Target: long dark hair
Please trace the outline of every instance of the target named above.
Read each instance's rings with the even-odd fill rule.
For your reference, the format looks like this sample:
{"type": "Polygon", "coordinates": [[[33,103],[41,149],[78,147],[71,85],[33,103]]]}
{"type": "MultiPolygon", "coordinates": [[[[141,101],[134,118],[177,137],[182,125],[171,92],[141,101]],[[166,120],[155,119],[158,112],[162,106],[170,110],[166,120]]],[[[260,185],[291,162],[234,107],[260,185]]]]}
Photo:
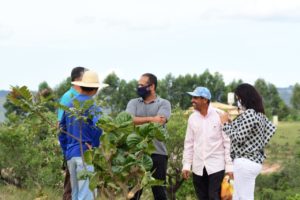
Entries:
{"type": "Polygon", "coordinates": [[[253,109],[257,112],[259,112],[265,114],[262,97],[261,96],[257,90],[251,85],[246,83],[242,83],[244,84],[241,84],[236,88],[234,94],[235,92],[236,97],[240,99],[242,105],[247,109],[253,109]]]}

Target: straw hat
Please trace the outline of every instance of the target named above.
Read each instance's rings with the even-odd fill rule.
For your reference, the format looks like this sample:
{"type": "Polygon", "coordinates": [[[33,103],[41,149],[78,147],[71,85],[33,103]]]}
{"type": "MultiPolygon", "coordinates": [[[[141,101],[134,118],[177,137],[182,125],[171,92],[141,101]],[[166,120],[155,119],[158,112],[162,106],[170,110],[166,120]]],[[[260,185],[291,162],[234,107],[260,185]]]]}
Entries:
{"type": "Polygon", "coordinates": [[[84,73],[81,81],[73,81],[72,84],[75,85],[86,87],[95,88],[99,88],[100,86],[99,79],[97,73],[93,71],[85,71],[84,73]]]}

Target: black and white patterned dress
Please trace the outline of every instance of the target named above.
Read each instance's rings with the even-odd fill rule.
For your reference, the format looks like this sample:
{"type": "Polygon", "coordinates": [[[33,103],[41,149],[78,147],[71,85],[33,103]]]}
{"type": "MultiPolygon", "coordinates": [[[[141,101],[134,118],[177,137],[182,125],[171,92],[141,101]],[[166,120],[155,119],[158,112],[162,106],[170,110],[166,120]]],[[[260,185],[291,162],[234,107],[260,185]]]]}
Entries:
{"type": "Polygon", "coordinates": [[[231,148],[230,152],[232,159],[239,158],[246,158],[257,163],[262,164],[262,163],[266,157],[264,152],[264,148],[267,144],[275,132],[276,129],[274,125],[267,119],[265,115],[261,113],[257,113],[254,109],[247,109],[244,113],[240,114],[237,118],[230,123],[225,123],[223,127],[223,131],[228,135],[231,141],[231,148]]]}

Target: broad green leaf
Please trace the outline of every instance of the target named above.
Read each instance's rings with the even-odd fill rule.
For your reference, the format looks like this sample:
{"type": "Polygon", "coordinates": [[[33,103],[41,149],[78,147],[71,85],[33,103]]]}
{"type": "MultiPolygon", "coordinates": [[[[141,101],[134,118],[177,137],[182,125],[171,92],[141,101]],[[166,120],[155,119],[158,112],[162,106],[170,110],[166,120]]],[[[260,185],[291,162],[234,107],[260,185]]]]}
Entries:
{"type": "Polygon", "coordinates": [[[89,188],[92,192],[98,185],[100,177],[99,179],[99,173],[96,173],[92,175],[89,181],[89,188]]]}
{"type": "Polygon", "coordinates": [[[130,122],[129,124],[126,124],[126,126],[121,125],[116,131],[119,133],[123,133],[127,135],[128,135],[134,132],[134,127],[133,123],[130,122]]]}
{"type": "Polygon", "coordinates": [[[126,142],[126,141],[128,134],[127,134],[123,132],[118,132],[118,136],[116,140],[114,142],[116,146],[117,144],[118,148],[119,148],[125,144],[126,142]]]}
{"type": "Polygon", "coordinates": [[[144,124],[137,126],[137,129],[138,133],[144,137],[149,136],[150,133],[152,129],[152,125],[153,127],[152,123],[148,123],[144,124]]]}
{"type": "Polygon", "coordinates": [[[148,148],[148,141],[146,140],[144,140],[142,141],[136,145],[137,150],[143,150],[148,148]]]}
{"type": "Polygon", "coordinates": [[[99,155],[95,155],[94,158],[93,163],[95,167],[96,168],[100,170],[106,170],[108,166],[106,165],[108,164],[103,155],[97,154],[99,155]]]}
{"type": "Polygon", "coordinates": [[[102,115],[99,121],[100,124],[104,124],[112,122],[113,120],[110,116],[106,115],[102,115]]]}
{"type": "Polygon", "coordinates": [[[88,165],[92,165],[93,157],[93,150],[88,150],[84,152],[84,160],[88,165]]]}
{"type": "Polygon", "coordinates": [[[142,158],[142,163],[145,169],[147,170],[151,170],[152,166],[153,166],[153,162],[150,156],[145,154],[144,154],[142,158]]]}
{"type": "Polygon", "coordinates": [[[79,110],[81,106],[79,101],[76,99],[75,98],[72,102],[74,108],[79,110]]]}
{"type": "Polygon", "coordinates": [[[106,134],[108,139],[109,143],[114,144],[116,144],[118,140],[118,138],[116,134],[117,133],[111,132],[106,134]]]}
{"type": "Polygon", "coordinates": [[[164,185],[164,180],[160,180],[153,178],[151,172],[147,171],[149,172],[146,172],[142,178],[142,183],[141,181],[142,187],[151,186],[159,186],[164,185]]]}
{"type": "Polygon", "coordinates": [[[142,137],[134,133],[132,134],[130,134],[127,138],[126,142],[129,147],[131,148],[135,146],[136,145],[141,142],[142,138],[142,137]]]}
{"type": "Polygon", "coordinates": [[[122,165],[126,162],[126,158],[124,157],[124,153],[123,153],[119,151],[117,151],[117,155],[113,160],[113,164],[116,165],[122,165]]]}
{"type": "Polygon", "coordinates": [[[90,107],[94,105],[94,100],[92,99],[88,99],[90,100],[83,101],[81,104],[81,109],[84,111],[88,110],[90,107]]]}
{"type": "Polygon", "coordinates": [[[117,125],[113,122],[113,120],[110,116],[106,115],[105,115],[101,116],[101,117],[96,124],[98,126],[104,131],[108,133],[117,129],[117,125]]]}
{"type": "Polygon", "coordinates": [[[80,180],[84,180],[91,177],[93,174],[94,173],[90,171],[83,169],[85,170],[83,170],[79,172],[78,171],[77,178],[80,180]]]}
{"type": "Polygon", "coordinates": [[[167,137],[167,131],[162,127],[156,127],[154,134],[155,138],[156,139],[160,141],[165,141],[167,137]]]}
{"type": "Polygon", "coordinates": [[[132,123],[132,117],[129,113],[125,112],[121,112],[120,115],[119,113],[115,120],[115,123],[119,125],[126,126],[132,123]]]}
{"type": "Polygon", "coordinates": [[[131,162],[136,162],[137,159],[135,155],[131,154],[130,154],[126,157],[126,161],[124,162],[128,163],[131,162]]]}
{"type": "Polygon", "coordinates": [[[153,143],[154,142],[149,142],[148,146],[145,150],[145,152],[149,154],[150,155],[154,152],[155,152],[156,149],[153,143]]]}
{"type": "Polygon", "coordinates": [[[111,157],[111,156],[116,150],[116,146],[113,145],[110,141],[110,134],[104,132],[100,138],[100,143],[101,147],[99,148],[103,149],[102,153],[103,153],[105,157],[111,157]]]}
{"type": "Polygon", "coordinates": [[[156,179],[152,177],[148,182],[148,185],[146,186],[161,186],[165,185],[164,181],[162,180],[156,179]]]}

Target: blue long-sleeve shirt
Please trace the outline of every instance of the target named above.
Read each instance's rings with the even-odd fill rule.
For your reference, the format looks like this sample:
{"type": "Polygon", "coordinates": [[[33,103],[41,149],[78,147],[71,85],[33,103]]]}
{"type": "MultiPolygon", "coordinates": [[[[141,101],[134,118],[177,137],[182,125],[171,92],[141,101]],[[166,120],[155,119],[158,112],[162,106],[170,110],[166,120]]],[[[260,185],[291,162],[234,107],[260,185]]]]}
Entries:
{"type": "MultiPolygon", "coordinates": [[[[88,119],[85,123],[83,120],[79,120],[74,116],[70,116],[70,113],[64,112],[63,116],[60,122],[60,128],[78,138],[80,138],[80,128],[81,126],[82,140],[83,152],[85,152],[88,148],[85,143],[89,144],[93,147],[98,147],[100,144],[100,138],[102,131],[98,126],[97,128],[96,123],[100,117],[99,113],[100,111],[100,107],[93,105],[86,111],[84,115],[86,116],[90,115],[93,116],[93,119],[88,119]]],[[[64,154],[64,155],[68,161],[73,157],[81,157],[80,146],[79,142],[75,139],[60,131],[59,138],[60,144],[64,154]]],[[[76,98],[79,102],[83,102],[92,98],[91,96],[80,94],[73,98],[73,99],[67,106],[71,108],[73,107],[73,102],[76,98]]]]}
{"type": "MultiPolygon", "coordinates": [[[[79,95],[78,91],[77,91],[72,87],[60,98],[60,102],[59,103],[65,106],[69,106],[68,105],[72,100],[75,96],[79,95]]],[[[58,121],[62,121],[61,120],[63,116],[64,110],[62,109],[58,109],[57,112],[58,121]]]]}

